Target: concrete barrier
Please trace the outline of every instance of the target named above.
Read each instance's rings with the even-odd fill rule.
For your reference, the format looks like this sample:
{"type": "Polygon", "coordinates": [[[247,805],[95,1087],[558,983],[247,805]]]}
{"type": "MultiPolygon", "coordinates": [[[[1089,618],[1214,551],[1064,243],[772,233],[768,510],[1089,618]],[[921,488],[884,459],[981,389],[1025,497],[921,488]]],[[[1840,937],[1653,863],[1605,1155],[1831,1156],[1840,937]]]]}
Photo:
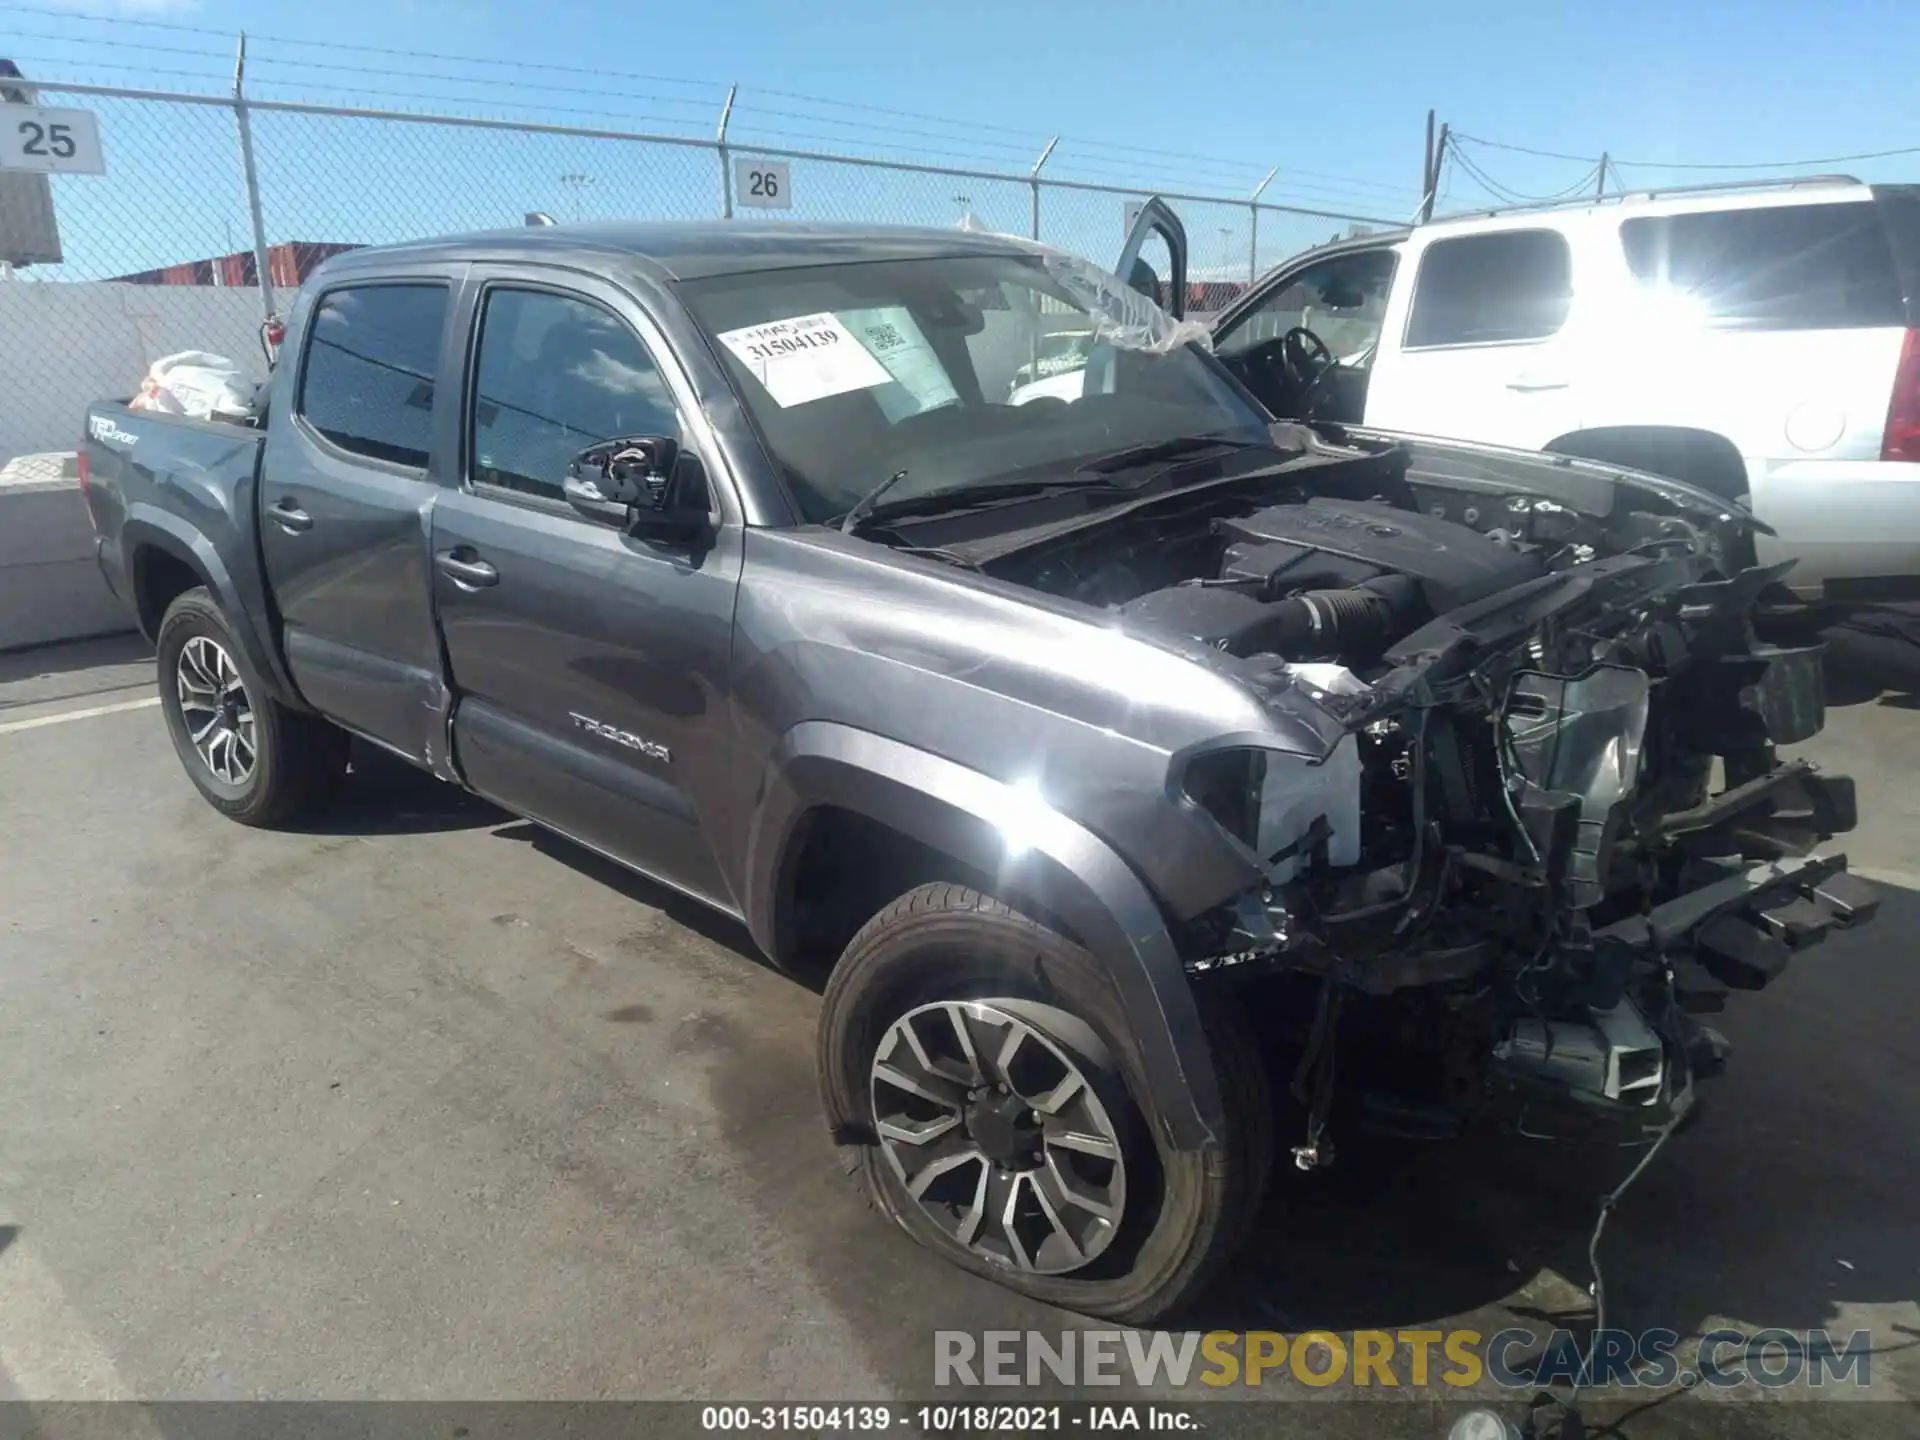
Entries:
{"type": "Polygon", "coordinates": [[[107,588],[95,561],[93,528],[77,478],[74,454],[21,455],[0,468],[0,650],[129,631],[135,628],[129,613],[107,588]]]}

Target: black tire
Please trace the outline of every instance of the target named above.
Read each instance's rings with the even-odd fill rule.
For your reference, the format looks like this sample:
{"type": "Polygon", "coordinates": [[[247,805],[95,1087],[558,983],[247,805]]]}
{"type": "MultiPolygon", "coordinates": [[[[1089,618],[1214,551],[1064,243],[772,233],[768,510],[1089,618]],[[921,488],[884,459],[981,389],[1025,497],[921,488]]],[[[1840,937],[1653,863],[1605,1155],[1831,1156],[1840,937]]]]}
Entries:
{"type": "Polygon", "coordinates": [[[1266,1070],[1250,1033],[1236,1015],[1203,1011],[1227,1121],[1218,1150],[1174,1151],[1146,1124],[1137,1098],[1144,1090],[1117,991],[1087,950],[1006,905],[960,885],[936,883],[910,890],[873,917],[848,945],[826,988],[819,1031],[820,1080],[830,1113],[859,1115],[876,1142],[856,1145],[854,1170],[877,1205],[918,1241],[962,1267],[1047,1303],[1135,1325],[1153,1324],[1189,1305],[1246,1239],[1264,1196],[1272,1159],[1272,1104],[1266,1070]],[[1070,1050],[1074,1022],[1088,1027],[1099,1044],[1076,1049],[1077,1063],[1094,1052],[1101,1071],[1086,1070],[1120,1136],[1126,1171],[1126,1203],[1117,1231],[1105,1250],[1081,1269],[1046,1275],[989,1262],[933,1222],[908,1192],[877,1142],[869,1080],[876,1051],[893,1022],[920,1004],[1007,996],[1072,1018],[1047,1038],[1070,1050]]]}
{"type": "Polygon", "coordinates": [[[169,606],[159,626],[156,645],[160,699],[173,745],[191,781],[213,807],[242,824],[265,827],[287,824],[311,812],[328,799],[347,770],[348,737],[336,727],[312,715],[287,708],[272,699],[207,589],[199,586],[180,595],[169,606]],[[250,723],[252,758],[240,773],[222,776],[196,746],[183,702],[181,677],[182,656],[195,641],[211,642],[218,652],[196,646],[195,657],[216,653],[231,665],[241,691],[240,705],[250,723]]]}

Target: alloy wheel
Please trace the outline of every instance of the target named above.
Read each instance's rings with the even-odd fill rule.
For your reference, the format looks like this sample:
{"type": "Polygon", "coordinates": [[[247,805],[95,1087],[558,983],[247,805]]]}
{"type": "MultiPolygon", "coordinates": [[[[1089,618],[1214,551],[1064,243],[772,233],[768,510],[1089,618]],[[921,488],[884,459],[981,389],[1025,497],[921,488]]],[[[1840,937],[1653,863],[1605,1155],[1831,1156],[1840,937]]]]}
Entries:
{"type": "Polygon", "coordinates": [[[244,785],[254,772],[258,751],[253,707],[236,665],[226,649],[213,638],[197,634],[188,639],[177,658],[176,680],[181,716],[192,745],[210,774],[223,784],[244,785]]]}
{"type": "Polygon", "coordinates": [[[880,1144],[900,1183],[922,1211],[950,1238],[987,1262],[1043,1275],[1078,1270],[1102,1254],[1119,1230],[1125,1206],[1125,1160],[1117,1129],[1080,1065],[1035,1025],[990,1001],[942,1001],[916,1007],[892,1023],[878,1045],[870,1071],[870,1095],[880,1144]]]}

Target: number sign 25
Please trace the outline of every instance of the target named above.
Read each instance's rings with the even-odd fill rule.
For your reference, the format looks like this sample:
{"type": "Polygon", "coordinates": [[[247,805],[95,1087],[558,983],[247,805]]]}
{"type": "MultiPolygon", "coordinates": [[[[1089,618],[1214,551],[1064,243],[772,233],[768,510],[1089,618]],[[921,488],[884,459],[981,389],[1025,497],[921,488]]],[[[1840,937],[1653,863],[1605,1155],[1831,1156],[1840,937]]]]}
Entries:
{"type": "Polygon", "coordinates": [[[0,169],[52,173],[102,173],[104,169],[96,120],[91,112],[20,105],[0,105],[0,169]]]}
{"type": "Polygon", "coordinates": [[[735,203],[741,207],[789,209],[792,205],[789,165],[785,162],[745,159],[735,161],[735,203]]]}

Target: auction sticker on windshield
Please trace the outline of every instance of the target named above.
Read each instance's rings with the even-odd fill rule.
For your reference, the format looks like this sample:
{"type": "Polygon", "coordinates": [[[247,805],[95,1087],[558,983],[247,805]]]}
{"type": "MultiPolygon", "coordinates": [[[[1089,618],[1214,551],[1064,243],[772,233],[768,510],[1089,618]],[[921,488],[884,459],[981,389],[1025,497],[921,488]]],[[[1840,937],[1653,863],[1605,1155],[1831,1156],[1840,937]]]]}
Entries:
{"type": "Polygon", "coordinates": [[[894,377],[832,312],[823,312],[721,332],[717,337],[748,369],[783,409],[842,393],[887,384],[894,377]]]}
{"type": "Polygon", "coordinates": [[[875,396],[884,414],[892,423],[927,410],[958,403],[959,398],[940,361],[909,311],[900,305],[838,313],[840,319],[852,326],[863,346],[878,360],[897,384],[875,396]]]}

